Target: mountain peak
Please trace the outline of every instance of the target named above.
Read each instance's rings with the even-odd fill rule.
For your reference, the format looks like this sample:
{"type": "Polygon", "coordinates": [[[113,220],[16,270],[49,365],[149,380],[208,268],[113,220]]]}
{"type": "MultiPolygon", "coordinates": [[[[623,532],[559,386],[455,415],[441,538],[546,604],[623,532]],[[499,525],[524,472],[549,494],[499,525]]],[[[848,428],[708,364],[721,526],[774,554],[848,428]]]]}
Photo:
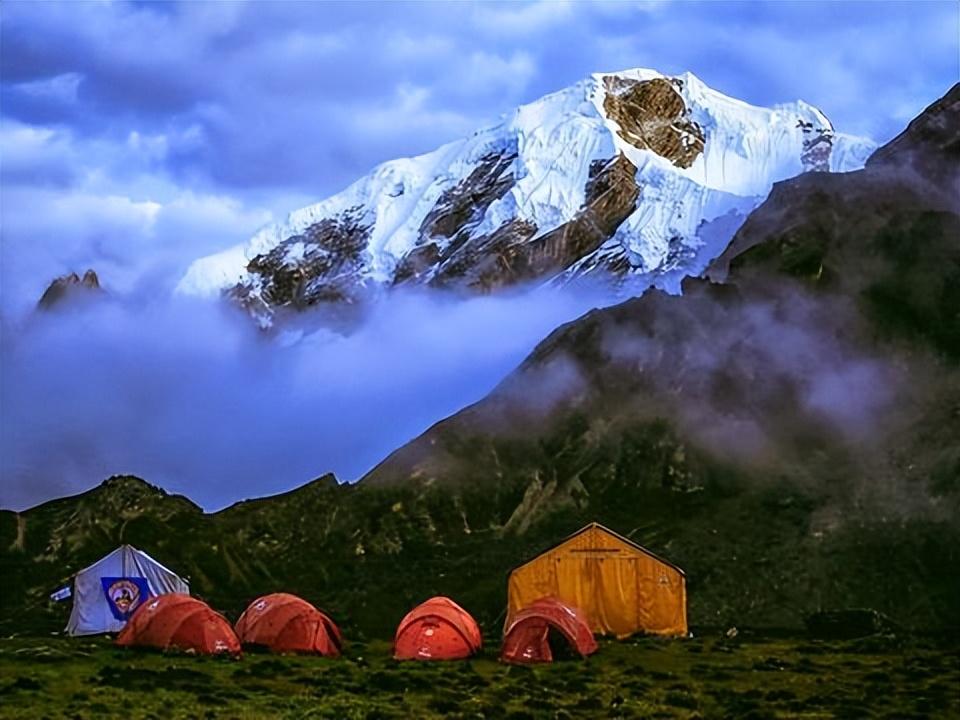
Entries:
{"type": "Polygon", "coordinates": [[[227,293],[268,327],[279,314],[330,302],[356,302],[403,283],[487,293],[518,283],[568,282],[587,275],[611,276],[638,289],[654,284],[677,292],[682,276],[699,273],[723,248],[737,226],[729,218],[742,217],[760,202],[775,181],[810,171],[844,171],[861,167],[873,143],[837,133],[823,113],[802,101],[763,109],[713,91],[690,72],[671,77],[650,69],[640,68],[593,75],[571,86],[521,106],[493,125],[424,155],[385,162],[337,195],[291,213],[286,221],[263,228],[247,244],[195,262],[177,288],[181,292],[204,295],[227,293]]]}
{"type": "Polygon", "coordinates": [[[38,308],[48,310],[62,304],[70,298],[89,297],[99,294],[103,292],[96,272],[92,269],[87,269],[82,277],[74,272],[55,278],[46,289],[38,302],[38,308]]]}

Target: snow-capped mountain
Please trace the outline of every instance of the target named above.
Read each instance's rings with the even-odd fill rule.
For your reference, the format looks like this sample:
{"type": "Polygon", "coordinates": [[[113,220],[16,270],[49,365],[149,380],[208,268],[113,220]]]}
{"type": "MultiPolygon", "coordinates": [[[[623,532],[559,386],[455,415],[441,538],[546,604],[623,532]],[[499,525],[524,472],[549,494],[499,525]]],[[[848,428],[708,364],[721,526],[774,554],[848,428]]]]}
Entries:
{"type": "Polygon", "coordinates": [[[838,133],[822,112],[802,101],[763,109],[715,92],[690,73],[670,78],[652,70],[636,69],[592,77],[521,107],[492,126],[421,156],[388,161],[335,196],[291,213],[284,222],[264,227],[247,243],[195,261],[177,287],[179,292],[204,295],[227,292],[267,325],[280,307],[299,309],[327,301],[355,301],[369,293],[404,282],[483,292],[522,282],[566,282],[578,277],[609,274],[637,288],[656,284],[673,289],[684,275],[698,273],[722,251],[746,214],[766,196],[774,182],[808,171],[846,171],[860,168],[875,147],[871,141],[838,133]]]}

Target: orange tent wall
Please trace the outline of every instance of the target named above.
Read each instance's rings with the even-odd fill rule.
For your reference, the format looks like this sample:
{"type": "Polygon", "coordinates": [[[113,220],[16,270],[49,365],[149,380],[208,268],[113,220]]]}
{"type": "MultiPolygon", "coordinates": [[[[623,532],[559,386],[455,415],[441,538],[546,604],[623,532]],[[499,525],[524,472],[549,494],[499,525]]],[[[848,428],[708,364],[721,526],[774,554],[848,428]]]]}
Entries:
{"type": "Polygon", "coordinates": [[[545,596],[554,596],[582,610],[596,633],[625,637],[637,632],[665,635],[683,635],[687,634],[686,587],[682,571],[595,522],[561,543],[513,571],[509,577],[507,625],[518,611],[545,596]]]}

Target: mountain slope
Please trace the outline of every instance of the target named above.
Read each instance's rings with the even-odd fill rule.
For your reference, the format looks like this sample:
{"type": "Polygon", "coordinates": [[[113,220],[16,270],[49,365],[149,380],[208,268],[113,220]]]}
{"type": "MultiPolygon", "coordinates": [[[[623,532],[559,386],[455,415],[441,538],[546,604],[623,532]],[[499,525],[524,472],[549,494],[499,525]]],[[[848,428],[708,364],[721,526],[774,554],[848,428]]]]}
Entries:
{"type": "MultiPolygon", "coordinates": [[[[389,458],[364,480],[377,483],[419,478],[426,482],[467,482],[486,471],[464,448],[496,443],[499,434],[514,439],[524,433],[542,437],[550,424],[579,411],[593,422],[607,421],[622,408],[630,415],[681,419],[690,406],[716,406],[720,416],[749,411],[758,422],[782,413],[814,429],[825,420],[843,422],[843,413],[832,417],[826,404],[802,403],[819,372],[842,371],[851,363],[896,375],[902,369],[887,366],[888,359],[915,369],[929,363],[929,372],[907,378],[906,389],[918,392],[929,373],[952,378],[960,346],[960,299],[957,295],[960,249],[956,197],[941,192],[958,181],[954,139],[933,148],[926,140],[907,147],[899,137],[869,161],[865,170],[839,175],[806,175],[778,184],[767,200],[753,213],[709,272],[724,285],[688,279],[682,298],[653,291],[612,308],[595,311],[553,333],[489,398],[443,422],[389,458]],[[763,375],[776,376],[769,407],[763,407],[763,375]]],[[[960,126],[956,86],[911,125],[943,125],[952,137],[960,126]]]]}
{"type": "Polygon", "coordinates": [[[67,608],[44,603],[45,592],[122,541],[132,542],[192,579],[192,589],[235,617],[252,596],[275,590],[297,591],[330,611],[348,631],[388,637],[408,607],[434,593],[454,596],[495,633],[503,616],[507,570],[590,520],[602,521],[685,568],[693,628],[714,625],[797,627],[807,613],[824,608],[873,607],[916,629],[955,627],[960,600],[960,356],[957,352],[958,215],[943,190],[958,180],[951,152],[960,124],[959,85],[916,120],[907,134],[881,150],[862,172],[808,175],[780,184],[737,234],[730,251],[712,268],[725,282],[687,281],[683,297],[654,291],[610,309],[595,311],[553,333],[491,396],[443,422],[395,453],[356,486],[342,486],[329,475],[284,495],[244,502],[212,515],[133,478],[115,479],[82,496],[55,501],[21,513],[0,512],[0,569],[8,591],[0,594],[0,628],[7,632],[62,628],[67,608]]]}
{"type": "MultiPolygon", "coordinates": [[[[777,185],[768,200],[751,215],[711,271],[725,283],[687,280],[682,298],[653,291],[615,307],[596,311],[557,330],[486,399],[442,422],[390,456],[362,480],[363,484],[461,488],[512,484],[528,488],[523,521],[530,524],[562,507],[587,503],[639,514],[638,485],[650,489],[646,502],[660,503],[653,490],[699,495],[718,512],[742,513],[760,497],[780,495],[796,515],[795,557],[782,559],[819,588],[824,576],[808,562],[831,562],[843,553],[851,533],[867,532],[858,542],[872,550],[849,566],[871,592],[862,599],[898,614],[892,580],[880,580],[885,562],[921,563],[921,575],[905,570],[914,586],[911,602],[941,604],[941,613],[956,612],[960,599],[943,581],[958,570],[960,555],[952,544],[960,511],[960,224],[955,193],[960,167],[955,158],[960,124],[960,86],[955,86],[860,171],[843,175],[806,175],[777,185]],[[942,564],[927,565],[933,547],[942,564]]],[[[771,507],[744,519],[747,535],[775,527],[784,508],[771,507]]],[[[681,527],[671,540],[701,572],[708,572],[688,542],[694,528],[681,527]]],[[[739,544],[730,536],[715,539],[733,549],[739,544]]],[[[787,549],[765,546],[764,555],[785,553],[787,549]]],[[[834,577],[835,590],[854,579],[834,577]]],[[[805,600],[809,607],[825,601],[819,596],[805,600]]]]}
{"type": "Polygon", "coordinates": [[[632,279],[644,287],[659,280],[674,284],[687,272],[698,273],[730,237],[701,237],[701,224],[728,216],[740,219],[764,197],[774,181],[808,171],[845,171],[860,167],[873,146],[868,141],[839,134],[820,111],[802,102],[767,109],[751,106],[710,89],[690,73],[671,78],[650,70],[632,70],[593,77],[522,107],[496,125],[422,156],[386,162],[339,194],[290,214],[285,222],[264,228],[247,244],[195,262],[179,285],[179,292],[206,294],[226,291],[268,326],[276,312],[332,301],[358,301],[389,286],[410,283],[483,292],[518,283],[600,274],[632,279]]]}

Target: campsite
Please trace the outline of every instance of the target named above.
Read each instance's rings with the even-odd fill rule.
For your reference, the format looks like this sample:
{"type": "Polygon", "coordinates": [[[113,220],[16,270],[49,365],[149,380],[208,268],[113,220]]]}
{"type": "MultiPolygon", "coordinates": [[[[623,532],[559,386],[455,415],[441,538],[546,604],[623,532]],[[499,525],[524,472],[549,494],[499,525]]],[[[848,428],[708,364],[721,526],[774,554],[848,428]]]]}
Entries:
{"type": "MultiPolygon", "coordinates": [[[[245,718],[266,717],[369,718],[524,718],[883,717],[891,718],[952,717],[960,708],[956,692],[960,678],[956,637],[907,633],[894,625],[854,627],[855,616],[823,619],[823,626],[809,633],[686,627],[686,577],[682,569],[594,521],[530,557],[502,578],[509,607],[503,626],[479,625],[467,609],[446,597],[428,598],[399,619],[393,641],[368,634],[351,622],[346,629],[308,600],[281,591],[253,598],[240,615],[230,619],[191,594],[188,582],[141,549],[124,544],[75,574],[68,585],[73,605],[63,634],[12,636],[0,640],[0,716],[13,718],[119,716],[131,718],[245,718]],[[854,637],[830,640],[830,625],[854,637]]],[[[54,593],[65,612],[63,588],[54,593]]]]}

